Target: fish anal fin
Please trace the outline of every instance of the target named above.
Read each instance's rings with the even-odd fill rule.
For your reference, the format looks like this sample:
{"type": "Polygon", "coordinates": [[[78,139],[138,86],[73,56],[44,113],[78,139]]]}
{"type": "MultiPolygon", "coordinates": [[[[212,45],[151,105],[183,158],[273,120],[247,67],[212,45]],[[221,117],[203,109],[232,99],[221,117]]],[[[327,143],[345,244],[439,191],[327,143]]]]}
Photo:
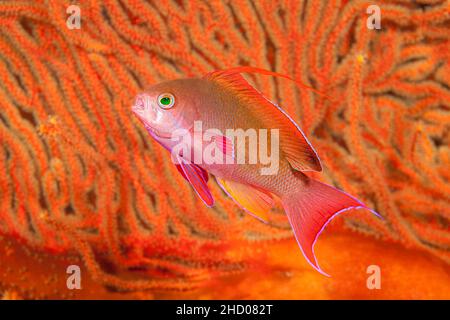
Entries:
{"type": "Polygon", "coordinates": [[[216,177],[216,179],[221,187],[239,206],[245,210],[251,215],[260,220],[266,223],[269,221],[268,213],[273,206],[274,202],[272,195],[268,192],[262,190],[253,186],[232,181],[216,177]]]}

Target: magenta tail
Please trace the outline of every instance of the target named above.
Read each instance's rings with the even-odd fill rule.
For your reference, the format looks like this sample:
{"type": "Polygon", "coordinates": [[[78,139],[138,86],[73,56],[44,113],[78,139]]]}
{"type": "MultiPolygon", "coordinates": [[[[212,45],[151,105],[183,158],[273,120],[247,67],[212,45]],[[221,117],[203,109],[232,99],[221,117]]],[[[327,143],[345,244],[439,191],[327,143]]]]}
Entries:
{"type": "Polygon", "coordinates": [[[361,202],[349,195],[335,188],[312,179],[308,179],[307,185],[299,189],[298,193],[294,193],[283,197],[282,202],[297,241],[306,259],[316,270],[329,277],[318,265],[314,252],[314,246],[319,236],[325,227],[336,215],[349,209],[366,208],[378,216],[378,214],[368,208],[361,202]]]}

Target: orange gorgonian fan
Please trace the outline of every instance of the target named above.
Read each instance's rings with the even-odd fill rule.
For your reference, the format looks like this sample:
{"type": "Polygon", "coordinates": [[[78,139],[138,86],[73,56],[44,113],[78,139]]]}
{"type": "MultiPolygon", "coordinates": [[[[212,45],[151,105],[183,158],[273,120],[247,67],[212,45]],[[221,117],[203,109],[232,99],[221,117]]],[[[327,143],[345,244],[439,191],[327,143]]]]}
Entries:
{"type": "Polygon", "coordinates": [[[124,290],[157,289],[186,290],[217,273],[238,271],[252,262],[253,242],[292,237],[287,221],[282,211],[274,210],[270,225],[263,224],[244,214],[216,185],[211,186],[217,202],[213,209],[206,208],[172,165],[169,155],[149,139],[130,111],[133,97],[146,86],[163,80],[202,75],[213,70],[248,65],[284,73],[327,94],[331,100],[299,88],[287,81],[261,76],[250,79],[256,87],[286,110],[302,127],[321,157],[325,173],[322,178],[356,196],[384,216],[384,222],[365,214],[340,217],[341,226],[427,250],[450,263],[450,148],[450,2],[441,0],[397,0],[377,2],[381,9],[381,30],[372,30],[366,27],[368,0],[303,1],[181,1],[80,1],[81,29],[70,30],[66,24],[66,1],[40,1],[0,2],[0,235],[18,240],[34,250],[58,254],[72,252],[80,254],[89,270],[102,283],[124,290]]]}

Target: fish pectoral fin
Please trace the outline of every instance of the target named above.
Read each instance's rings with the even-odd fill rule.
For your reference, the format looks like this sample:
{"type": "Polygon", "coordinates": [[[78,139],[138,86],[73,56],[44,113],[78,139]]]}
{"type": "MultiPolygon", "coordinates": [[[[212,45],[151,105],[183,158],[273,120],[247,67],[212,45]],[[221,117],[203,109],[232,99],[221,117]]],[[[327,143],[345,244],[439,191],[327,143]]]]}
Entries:
{"type": "Polygon", "coordinates": [[[269,222],[268,213],[273,206],[274,202],[272,195],[270,193],[249,185],[223,179],[216,176],[216,179],[221,188],[236,202],[239,206],[245,210],[251,215],[260,220],[266,223],[269,222]]]}
{"type": "Polygon", "coordinates": [[[226,156],[228,156],[234,159],[234,145],[233,141],[229,138],[225,136],[221,135],[216,135],[212,137],[212,138],[217,148],[226,156]]]}
{"type": "Polygon", "coordinates": [[[177,168],[180,172],[192,186],[197,194],[209,208],[214,205],[214,199],[207,184],[208,178],[208,173],[203,169],[178,155],[177,158],[178,161],[177,168]]]}
{"type": "Polygon", "coordinates": [[[226,136],[219,132],[212,130],[212,132],[207,131],[204,133],[204,137],[205,141],[209,141],[210,142],[205,149],[205,154],[212,154],[213,151],[215,155],[221,156],[220,155],[224,156],[223,163],[228,163],[229,160],[233,160],[235,157],[235,148],[233,140],[229,137],[226,136]]]}
{"type": "Polygon", "coordinates": [[[253,72],[271,75],[278,75],[275,73],[256,68],[236,68],[232,69],[211,72],[205,76],[205,79],[216,82],[228,90],[234,91],[235,95],[246,101],[246,105],[260,109],[259,115],[268,129],[279,129],[280,137],[280,150],[285,154],[288,161],[292,168],[299,171],[322,171],[322,167],[320,161],[316,152],[298,125],[279,107],[266,98],[244,79],[240,73],[243,72],[253,72]]]}

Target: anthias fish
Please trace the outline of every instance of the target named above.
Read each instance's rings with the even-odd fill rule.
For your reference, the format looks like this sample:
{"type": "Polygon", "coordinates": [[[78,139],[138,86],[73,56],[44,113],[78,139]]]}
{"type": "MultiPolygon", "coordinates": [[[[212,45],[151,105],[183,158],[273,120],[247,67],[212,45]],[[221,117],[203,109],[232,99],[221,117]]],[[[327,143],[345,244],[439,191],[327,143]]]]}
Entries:
{"type": "Polygon", "coordinates": [[[326,275],[318,265],[314,252],[314,245],[319,235],[330,220],[339,213],[354,208],[364,208],[376,214],[355,198],[335,188],[308,177],[305,171],[321,171],[322,167],[318,155],[297,124],[279,107],[267,99],[244,79],[241,73],[251,72],[290,78],[280,74],[256,68],[240,67],[212,72],[201,78],[179,79],[153,85],[144,92],[138,95],[132,110],[155,140],[171,152],[176,166],[206,205],[213,206],[214,200],[208,186],[208,175],[212,174],[225,192],[239,205],[249,213],[263,221],[267,221],[267,214],[274,205],[276,197],[280,200],[290,223],[299,246],[306,259],[316,270],[326,275]],[[248,160],[252,154],[259,152],[261,143],[267,143],[270,147],[270,157],[277,156],[277,173],[265,173],[261,170],[267,166],[259,161],[235,161],[245,152],[244,158],[248,160]],[[265,134],[266,141],[259,140],[253,146],[225,133],[231,129],[245,131],[250,130],[271,130],[279,135],[265,134]],[[185,144],[180,148],[179,140],[174,139],[174,132],[181,130],[190,138],[185,141],[195,141],[196,124],[201,123],[202,130],[209,133],[208,143],[197,143],[185,144]],[[216,150],[210,153],[216,156],[221,152],[227,161],[220,163],[204,161],[196,161],[195,155],[199,150],[202,155],[212,144],[216,150]]]}

